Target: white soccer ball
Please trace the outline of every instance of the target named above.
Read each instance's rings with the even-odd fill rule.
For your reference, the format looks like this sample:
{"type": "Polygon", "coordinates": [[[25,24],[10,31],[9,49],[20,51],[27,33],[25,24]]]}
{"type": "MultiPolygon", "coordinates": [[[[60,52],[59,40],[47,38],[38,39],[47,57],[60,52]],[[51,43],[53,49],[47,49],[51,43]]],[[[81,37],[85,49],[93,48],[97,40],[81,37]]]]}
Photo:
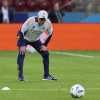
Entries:
{"type": "Polygon", "coordinates": [[[70,89],[70,95],[75,98],[79,98],[85,95],[85,90],[83,86],[79,84],[77,84],[73,85],[70,89]]]}
{"type": "Polygon", "coordinates": [[[27,52],[32,53],[36,52],[36,51],[31,45],[27,45],[26,50],[27,52]]]}

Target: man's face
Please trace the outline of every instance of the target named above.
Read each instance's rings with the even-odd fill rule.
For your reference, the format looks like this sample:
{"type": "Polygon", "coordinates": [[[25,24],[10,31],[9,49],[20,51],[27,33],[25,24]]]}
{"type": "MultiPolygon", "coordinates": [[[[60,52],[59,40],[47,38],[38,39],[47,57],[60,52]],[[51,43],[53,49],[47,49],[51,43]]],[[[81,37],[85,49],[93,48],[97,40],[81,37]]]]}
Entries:
{"type": "Polygon", "coordinates": [[[57,11],[61,8],[59,8],[59,3],[56,3],[54,6],[54,10],[57,11]]]}
{"type": "Polygon", "coordinates": [[[3,0],[2,3],[2,4],[4,7],[8,7],[8,1],[7,0],[3,0]]]}
{"type": "Polygon", "coordinates": [[[45,23],[46,19],[44,18],[38,18],[38,24],[41,25],[45,23]]]}

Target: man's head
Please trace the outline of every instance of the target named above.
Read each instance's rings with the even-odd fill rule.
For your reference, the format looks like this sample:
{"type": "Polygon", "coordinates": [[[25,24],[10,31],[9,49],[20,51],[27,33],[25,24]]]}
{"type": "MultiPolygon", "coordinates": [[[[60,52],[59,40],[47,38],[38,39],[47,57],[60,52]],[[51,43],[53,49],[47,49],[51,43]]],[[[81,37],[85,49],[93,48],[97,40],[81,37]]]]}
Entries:
{"type": "Polygon", "coordinates": [[[41,25],[45,23],[44,22],[48,19],[48,15],[47,11],[43,10],[40,10],[38,13],[38,17],[37,15],[38,19],[38,23],[41,25]]]}
{"type": "Polygon", "coordinates": [[[54,11],[59,11],[60,10],[59,3],[60,2],[56,2],[54,5],[54,11]]]}
{"type": "Polygon", "coordinates": [[[2,0],[2,6],[6,8],[8,8],[9,5],[8,0],[2,0]]]}

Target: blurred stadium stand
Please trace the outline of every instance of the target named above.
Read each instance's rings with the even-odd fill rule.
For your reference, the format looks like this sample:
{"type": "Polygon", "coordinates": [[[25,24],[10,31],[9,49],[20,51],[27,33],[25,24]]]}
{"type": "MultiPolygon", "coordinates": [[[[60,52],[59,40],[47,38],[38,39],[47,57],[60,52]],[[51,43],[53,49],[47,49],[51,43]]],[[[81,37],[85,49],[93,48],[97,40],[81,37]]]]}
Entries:
{"type": "Polygon", "coordinates": [[[81,22],[81,20],[82,20],[87,17],[85,15],[83,12],[72,12],[74,13],[70,12],[66,12],[64,18],[63,17],[64,22],[81,22]]]}
{"type": "MultiPolygon", "coordinates": [[[[42,9],[44,9],[48,11],[48,12],[52,9],[55,2],[59,2],[60,4],[61,9],[65,12],[63,20],[65,21],[63,22],[100,22],[100,0],[8,0],[10,4],[10,6],[14,8],[16,12],[15,13],[15,22],[23,22],[29,17],[37,14],[37,10],[38,11],[42,9]]],[[[0,0],[0,7],[1,5],[1,1],[3,0],[0,0]]]]}

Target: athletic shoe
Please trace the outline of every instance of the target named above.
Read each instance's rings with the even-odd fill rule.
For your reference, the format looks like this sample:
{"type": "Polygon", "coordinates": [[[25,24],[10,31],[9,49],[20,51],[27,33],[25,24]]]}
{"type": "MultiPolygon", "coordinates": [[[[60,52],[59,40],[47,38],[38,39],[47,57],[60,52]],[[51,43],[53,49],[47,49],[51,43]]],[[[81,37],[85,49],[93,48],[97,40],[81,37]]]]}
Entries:
{"type": "Polygon", "coordinates": [[[57,80],[54,76],[50,75],[48,75],[48,76],[43,78],[42,80],[57,80]]]}

